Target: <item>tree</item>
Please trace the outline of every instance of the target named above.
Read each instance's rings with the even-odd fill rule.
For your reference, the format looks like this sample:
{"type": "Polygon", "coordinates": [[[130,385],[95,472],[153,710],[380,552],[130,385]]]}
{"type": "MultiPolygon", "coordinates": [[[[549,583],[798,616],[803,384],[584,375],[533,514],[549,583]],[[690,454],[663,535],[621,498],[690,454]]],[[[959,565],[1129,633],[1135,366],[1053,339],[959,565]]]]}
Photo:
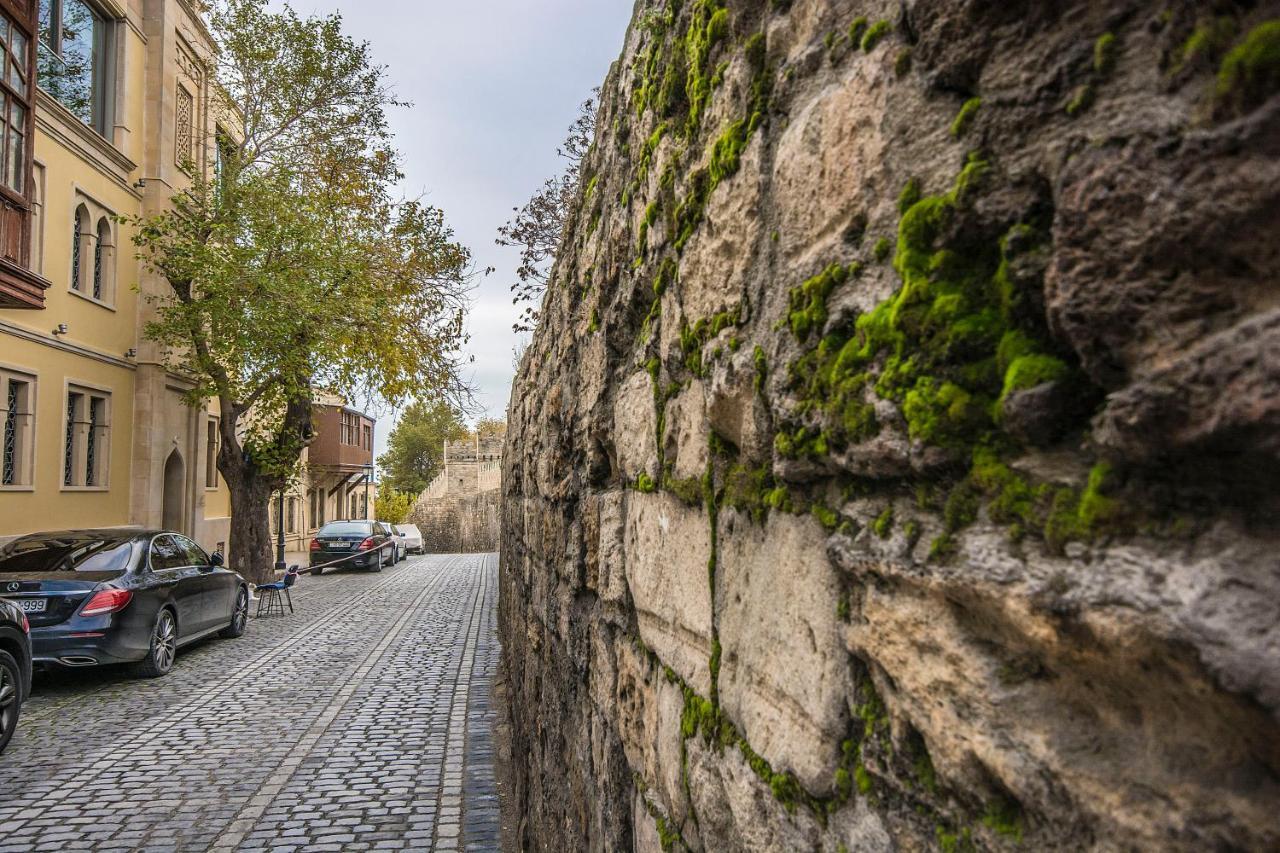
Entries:
{"type": "Polygon", "coordinates": [[[271,545],[266,504],[296,471],[301,452],[312,440],[312,398],[321,387],[351,398],[379,396],[393,403],[425,388],[461,404],[469,395],[458,373],[471,260],[437,209],[391,197],[391,187],[401,178],[385,111],[398,104],[387,90],[384,69],[371,63],[369,46],[344,35],[339,15],[301,18],[288,6],[272,12],[264,0],[221,0],[210,9],[209,26],[219,49],[211,75],[223,97],[212,104],[223,132],[204,142],[217,164],[211,175],[187,163],[192,181],[163,213],[134,219],[139,256],[170,288],[154,300],[155,318],[144,327],[146,336],[160,344],[170,368],[191,378],[190,405],[216,396],[221,411],[217,466],[231,492],[231,562],[256,580],[270,575],[271,545]]]}
{"type": "Polygon", "coordinates": [[[374,501],[375,507],[375,517],[379,520],[395,525],[405,523],[408,517],[414,501],[414,495],[389,488],[380,489],[374,501]]]}
{"type": "Polygon", "coordinates": [[[382,471],[383,483],[394,489],[416,495],[424,491],[442,468],[444,441],[466,439],[469,433],[458,410],[446,401],[438,399],[432,402],[414,401],[403,411],[389,435],[387,449],[377,462],[382,471]]]}
{"type": "Polygon", "coordinates": [[[580,105],[578,116],[570,127],[568,136],[557,154],[569,161],[563,173],[547,180],[521,208],[512,208],[516,216],[498,229],[497,245],[520,248],[521,261],[517,271],[517,280],[510,287],[515,305],[524,304],[524,309],[512,329],[517,332],[529,332],[536,326],[549,272],[566,225],[568,214],[579,193],[582,161],[589,151],[595,132],[597,88],[590,97],[580,105]]]}
{"type": "Polygon", "coordinates": [[[503,438],[506,434],[507,426],[506,421],[500,419],[482,418],[477,421],[474,431],[474,434],[481,439],[503,438]]]}

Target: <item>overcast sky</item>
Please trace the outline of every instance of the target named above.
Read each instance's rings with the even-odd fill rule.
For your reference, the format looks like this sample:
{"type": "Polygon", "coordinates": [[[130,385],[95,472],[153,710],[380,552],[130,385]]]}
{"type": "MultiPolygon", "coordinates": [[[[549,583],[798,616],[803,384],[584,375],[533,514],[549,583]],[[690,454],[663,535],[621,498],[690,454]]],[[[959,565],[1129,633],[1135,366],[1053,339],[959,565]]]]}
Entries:
{"type": "MultiPolygon", "coordinates": [[[[398,97],[414,104],[390,115],[404,161],[404,192],[442,209],[461,243],[471,248],[478,268],[495,267],[496,272],[478,281],[469,320],[471,373],[489,417],[504,417],[513,373],[512,352],[516,339],[510,328],[517,314],[508,292],[519,254],[494,245],[497,229],[542,181],[562,168],[556,152],[579,105],[602,80],[619,51],[632,8],[631,0],[487,0],[478,3],[453,0],[290,0],[301,14],[340,12],[351,36],[371,43],[375,61],[385,66],[398,97]]],[[[394,414],[386,411],[378,422],[377,453],[383,452],[394,414]]]]}

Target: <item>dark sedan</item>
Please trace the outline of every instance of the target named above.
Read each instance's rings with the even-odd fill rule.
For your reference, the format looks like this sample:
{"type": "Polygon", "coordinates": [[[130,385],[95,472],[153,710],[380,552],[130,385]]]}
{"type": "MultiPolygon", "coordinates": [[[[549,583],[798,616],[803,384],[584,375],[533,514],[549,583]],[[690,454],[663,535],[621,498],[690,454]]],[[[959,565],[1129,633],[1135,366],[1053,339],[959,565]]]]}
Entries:
{"type": "Polygon", "coordinates": [[[310,543],[310,564],[313,574],[321,574],[324,567],[339,561],[334,567],[361,567],[379,571],[386,565],[395,565],[397,547],[394,535],[388,526],[380,522],[364,520],[332,521],[322,527],[310,543]]]}
{"type": "Polygon", "coordinates": [[[172,668],[179,647],[215,633],[230,639],[245,633],[249,600],[249,586],[239,574],[222,566],[221,554],[209,555],[189,538],[172,532],[106,529],[51,532],[22,536],[0,547],[0,593],[20,605],[30,622],[33,657],[36,665],[73,667],[132,662],[138,673],[149,678],[164,675],[172,668]]]}
{"type": "Polygon", "coordinates": [[[0,598],[0,754],[4,751],[16,728],[22,704],[30,692],[32,663],[28,621],[20,606],[0,598]]]}

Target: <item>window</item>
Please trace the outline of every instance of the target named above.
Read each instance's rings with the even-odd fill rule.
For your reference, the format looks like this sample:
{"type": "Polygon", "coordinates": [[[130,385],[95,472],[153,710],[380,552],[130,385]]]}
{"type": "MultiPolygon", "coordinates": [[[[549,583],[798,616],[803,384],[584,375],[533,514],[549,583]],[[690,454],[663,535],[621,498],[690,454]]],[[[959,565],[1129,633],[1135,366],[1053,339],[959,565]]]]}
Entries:
{"type": "Polygon", "coordinates": [[[0,150],[4,151],[0,165],[0,179],[7,188],[20,195],[26,195],[28,130],[30,97],[28,76],[29,66],[28,60],[29,42],[27,33],[6,15],[0,12],[0,62],[3,66],[0,70],[0,136],[0,150]]]}
{"type": "Polygon", "coordinates": [[[38,84],[83,122],[106,137],[111,126],[109,112],[111,29],[106,18],[85,0],[40,0],[37,74],[38,84]]]}
{"type": "Polygon", "coordinates": [[[63,487],[82,487],[103,488],[107,486],[106,473],[108,469],[110,423],[109,394],[73,386],[68,389],[64,438],[64,462],[63,487]]]}
{"type": "Polygon", "coordinates": [[[290,535],[296,533],[296,529],[297,507],[298,501],[296,497],[289,497],[287,501],[287,510],[286,514],[287,522],[287,531],[290,535]]]}
{"type": "Polygon", "coordinates": [[[210,417],[206,423],[205,474],[205,482],[206,488],[216,488],[218,483],[217,454],[219,443],[219,419],[210,417]]]}
{"type": "Polygon", "coordinates": [[[154,538],[152,543],[149,556],[151,570],[156,572],[186,567],[188,558],[185,549],[180,546],[173,535],[161,535],[154,538]]]}
{"type": "Polygon", "coordinates": [[[45,183],[45,168],[43,164],[36,163],[33,167],[33,176],[30,187],[32,227],[31,256],[31,269],[38,273],[42,273],[44,268],[43,259],[45,214],[44,209],[45,183]]]}
{"type": "Polygon", "coordinates": [[[88,214],[86,209],[82,206],[77,208],[74,215],[72,249],[71,286],[73,290],[82,291],[84,287],[83,276],[83,259],[85,243],[85,233],[87,226],[88,214]]]}
{"type": "Polygon", "coordinates": [[[343,410],[340,414],[340,421],[341,425],[340,434],[340,440],[342,444],[355,447],[358,443],[359,428],[358,415],[343,410]]]}
{"type": "Polygon", "coordinates": [[[94,298],[103,301],[113,301],[113,291],[114,249],[110,224],[106,217],[102,217],[98,221],[95,237],[92,282],[92,294],[94,298]]]}
{"type": "Polygon", "coordinates": [[[3,406],[3,456],[0,468],[0,486],[20,487],[32,485],[32,449],[34,445],[34,377],[0,371],[0,402],[3,406]]]}
{"type": "Polygon", "coordinates": [[[175,164],[184,169],[189,169],[193,162],[192,148],[193,144],[193,119],[195,108],[194,97],[183,84],[178,83],[175,108],[175,164]]]}
{"type": "Polygon", "coordinates": [[[202,548],[196,543],[190,539],[184,536],[173,535],[176,544],[186,556],[186,560],[185,565],[192,566],[206,566],[210,565],[208,557],[202,548]]]}
{"type": "Polygon", "coordinates": [[[372,426],[366,424],[362,426],[362,447],[368,450],[372,449],[372,426]]]}

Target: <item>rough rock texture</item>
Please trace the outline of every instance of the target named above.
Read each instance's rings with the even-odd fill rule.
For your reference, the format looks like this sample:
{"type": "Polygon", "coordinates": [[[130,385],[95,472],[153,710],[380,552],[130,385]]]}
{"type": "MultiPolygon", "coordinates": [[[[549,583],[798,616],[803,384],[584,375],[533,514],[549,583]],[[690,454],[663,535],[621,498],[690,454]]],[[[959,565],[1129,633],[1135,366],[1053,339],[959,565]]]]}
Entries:
{"type": "Polygon", "coordinates": [[[522,847],[540,850],[1277,849],[1280,833],[1280,284],[1280,3],[759,0],[640,0],[619,61],[604,83],[596,137],[535,335],[513,390],[504,460],[501,617],[522,847]]]}

